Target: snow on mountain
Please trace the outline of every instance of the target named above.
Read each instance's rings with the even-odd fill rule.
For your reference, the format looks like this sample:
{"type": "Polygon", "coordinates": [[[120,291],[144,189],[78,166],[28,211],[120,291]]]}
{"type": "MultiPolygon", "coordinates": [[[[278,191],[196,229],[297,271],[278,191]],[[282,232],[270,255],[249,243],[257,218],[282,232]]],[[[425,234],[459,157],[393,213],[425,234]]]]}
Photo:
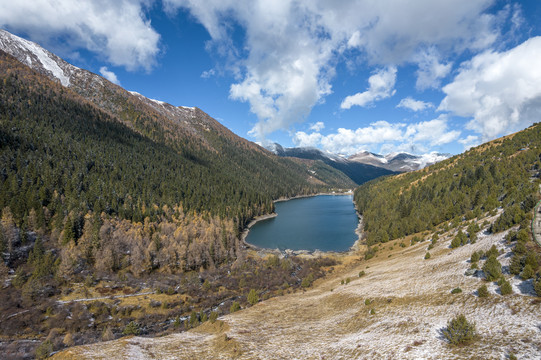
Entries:
{"type": "Polygon", "coordinates": [[[59,62],[60,58],[38,45],[34,43],[14,35],[4,30],[0,29],[0,49],[14,56],[20,61],[28,66],[33,68],[40,67],[54,77],[59,80],[62,85],[66,87],[70,86],[70,79],[71,73],[79,69],[72,65],[65,62],[62,67],[59,62]],[[36,63],[40,62],[41,66],[36,63]]]}
{"type": "Polygon", "coordinates": [[[451,157],[451,154],[442,154],[435,152],[420,155],[416,155],[405,153],[398,153],[394,152],[384,156],[364,151],[348,157],[349,160],[384,168],[389,170],[403,172],[419,170],[420,169],[451,157]]]}

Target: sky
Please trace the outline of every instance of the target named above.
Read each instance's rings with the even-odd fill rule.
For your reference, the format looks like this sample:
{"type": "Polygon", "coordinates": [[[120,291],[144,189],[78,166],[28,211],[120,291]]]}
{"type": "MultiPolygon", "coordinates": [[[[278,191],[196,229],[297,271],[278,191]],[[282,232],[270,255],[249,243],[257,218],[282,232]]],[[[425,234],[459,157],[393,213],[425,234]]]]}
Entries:
{"type": "Polygon", "coordinates": [[[420,155],[431,152],[458,154],[473,146],[528,127],[541,119],[541,1],[467,0],[373,0],[351,1],[316,0],[310,1],[278,0],[28,0],[22,1],[0,0],[0,28],[36,42],[75,65],[101,75],[127,89],[174,105],[199,107],[238,135],[262,144],[276,142],[286,147],[309,146],[344,155],[350,155],[365,150],[382,154],[402,151],[420,155]]]}

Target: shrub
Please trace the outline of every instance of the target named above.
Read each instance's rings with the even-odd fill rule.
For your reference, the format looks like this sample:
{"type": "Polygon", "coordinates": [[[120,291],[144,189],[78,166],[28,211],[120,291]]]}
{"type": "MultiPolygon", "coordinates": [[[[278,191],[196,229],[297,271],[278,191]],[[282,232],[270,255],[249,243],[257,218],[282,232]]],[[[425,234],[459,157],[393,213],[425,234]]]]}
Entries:
{"type": "Polygon", "coordinates": [[[451,292],[453,294],[457,294],[462,292],[462,289],[459,287],[452,289],[451,292]]]}
{"type": "Polygon", "coordinates": [[[230,309],[230,313],[231,313],[235,312],[241,309],[240,304],[236,301],[234,301],[231,306],[230,309]]]}
{"type": "Polygon", "coordinates": [[[209,321],[212,323],[215,323],[218,317],[218,313],[214,311],[210,313],[209,321]]]}
{"type": "Polygon", "coordinates": [[[370,305],[371,304],[371,300],[367,298],[366,300],[365,298],[365,305],[370,305]]]}
{"type": "Polygon", "coordinates": [[[103,332],[102,335],[101,340],[103,341],[107,341],[114,340],[115,337],[112,331],[108,326],[103,332]]]}
{"type": "Polygon", "coordinates": [[[486,285],[483,285],[478,288],[478,295],[480,298],[484,298],[489,296],[489,293],[486,285]]]}
{"type": "Polygon", "coordinates": [[[208,319],[208,317],[206,313],[202,311],[201,311],[199,315],[200,316],[200,320],[202,323],[207,321],[208,319]]]}
{"type": "Polygon", "coordinates": [[[63,344],[69,347],[74,345],[75,343],[73,339],[73,337],[71,333],[67,333],[64,337],[63,340],[63,344]]]}
{"type": "Polygon", "coordinates": [[[312,285],[314,278],[313,274],[310,273],[309,275],[304,278],[303,279],[301,283],[301,287],[306,288],[310,287],[312,285]]]}
{"type": "Polygon", "coordinates": [[[533,283],[534,289],[537,295],[537,296],[541,297],[541,277],[538,276],[534,281],[533,283]]]}
{"type": "Polygon", "coordinates": [[[51,341],[50,340],[46,340],[37,347],[35,351],[35,355],[37,359],[44,359],[48,357],[53,351],[53,345],[51,341]]]}
{"type": "Polygon", "coordinates": [[[473,252],[471,256],[471,263],[475,263],[479,261],[480,259],[480,254],[477,252],[473,252]]]}
{"type": "Polygon", "coordinates": [[[500,287],[500,291],[502,295],[507,295],[513,293],[512,287],[508,281],[504,279],[501,283],[500,287]]]}
{"type": "Polygon", "coordinates": [[[522,258],[520,255],[514,254],[512,258],[511,259],[509,269],[511,274],[515,275],[519,275],[522,271],[523,267],[522,262],[522,258]]]}
{"type": "Polygon", "coordinates": [[[375,309],[373,307],[370,311],[370,315],[375,315],[376,313],[375,309]]]}
{"type": "Polygon", "coordinates": [[[485,254],[486,257],[488,258],[492,256],[498,257],[499,253],[495,245],[492,245],[492,246],[485,254]]]}
{"type": "Polygon", "coordinates": [[[431,258],[431,254],[428,252],[427,252],[424,257],[424,259],[430,259],[431,258]]]}
{"type": "Polygon", "coordinates": [[[349,277],[347,279],[346,277],[345,284],[349,284],[351,280],[349,277]]]}
{"type": "Polygon", "coordinates": [[[124,335],[139,335],[140,331],[140,328],[138,323],[134,321],[131,321],[131,322],[127,324],[122,333],[124,335]]]}
{"type": "Polygon", "coordinates": [[[259,302],[259,297],[255,289],[251,289],[247,297],[248,302],[252,305],[254,305],[259,302]]]}
{"type": "Polygon", "coordinates": [[[490,255],[490,256],[483,266],[483,270],[485,274],[488,281],[494,281],[498,279],[502,275],[501,270],[501,265],[498,260],[497,260],[495,255],[490,255]]]}
{"type": "Polygon", "coordinates": [[[364,255],[365,260],[368,260],[374,257],[376,253],[377,250],[376,247],[368,247],[364,255]]]}
{"type": "Polygon", "coordinates": [[[535,271],[539,267],[536,254],[533,252],[529,252],[526,257],[525,261],[525,265],[530,265],[533,270],[535,271]]]}
{"type": "Polygon", "coordinates": [[[403,242],[402,241],[399,245],[400,247],[405,248],[406,246],[407,245],[403,242]]]}
{"type": "Polygon", "coordinates": [[[359,277],[361,277],[365,275],[365,271],[360,271],[359,273],[359,277]]]}
{"type": "Polygon", "coordinates": [[[476,332],[476,328],[474,323],[470,323],[462,313],[456,317],[452,319],[448,322],[447,327],[443,331],[444,336],[451,344],[455,345],[466,344],[474,340],[477,336],[476,332]]]}
{"type": "Polygon", "coordinates": [[[522,280],[526,280],[531,278],[533,277],[535,273],[531,266],[528,264],[526,264],[524,268],[520,274],[520,276],[522,280]]]}
{"type": "Polygon", "coordinates": [[[457,247],[461,246],[461,240],[457,237],[455,237],[451,242],[450,246],[454,249],[455,248],[459,248],[457,247]]]}
{"type": "Polygon", "coordinates": [[[189,327],[192,328],[196,327],[199,323],[199,321],[197,313],[194,311],[192,311],[190,315],[189,322],[189,327]]]}

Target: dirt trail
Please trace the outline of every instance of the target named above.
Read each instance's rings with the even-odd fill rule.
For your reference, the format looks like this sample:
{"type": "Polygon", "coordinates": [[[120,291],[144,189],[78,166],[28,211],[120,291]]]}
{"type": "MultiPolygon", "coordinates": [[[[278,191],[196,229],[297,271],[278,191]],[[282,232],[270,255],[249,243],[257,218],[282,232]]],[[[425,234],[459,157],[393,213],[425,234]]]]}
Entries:
{"type": "Polygon", "coordinates": [[[503,242],[504,234],[492,235],[480,234],[476,244],[464,246],[454,250],[449,249],[450,238],[441,239],[431,253],[430,260],[424,260],[428,241],[405,249],[395,245],[392,251],[388,249],[392,243],[386,244],[387,250],[378,252],[378,257],[360,264],[350,271],[332,275],[320,281],[309,291],[271,299],[239,312],[225,316],[213,325],[206,323],[192,331],[158,338],[131,337],[109,342],[73,348],[55,355],[56,359],[109,359],[113,358],[136,359],[438,359],[505,358],[511,351],[521,359],[541,359],[541,305],[533,300],[531,280],[524,282],[512,278],[515,294],[503,297],[497,293],[497,285],[489,284],[490,297],[486,299],[477,298],[476,290],[483,282],[482,278],[463,275],[470,265],[468,259],[473,251],[486,250],[493,244],[506,251],[498,258],[504,266],[509,264],[509,249],[503,242]],[[462,312],[468,319],[476,322],[480,340],[470,346],[455,348],[448,345],[442,338],[441,331],[449,319],[462,312]],[[449,291],[459,286],[464,292],[454,295],[449,291]],[[348,277],[352,280],[347,286],[339,283],[348,277]],[[358,274],[363,269],[367,274],[359,279],[358,274]],[[366,305],[365,299],[370,299],[371,304],[366,305]],[[373,308],[376,314],[369,314],[373,308]]]}

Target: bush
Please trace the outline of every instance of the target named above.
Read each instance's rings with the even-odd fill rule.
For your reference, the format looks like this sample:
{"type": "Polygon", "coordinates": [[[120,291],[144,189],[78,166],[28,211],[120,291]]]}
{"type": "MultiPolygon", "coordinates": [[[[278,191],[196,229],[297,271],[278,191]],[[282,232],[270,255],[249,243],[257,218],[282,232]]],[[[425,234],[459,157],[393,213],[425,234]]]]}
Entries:
{"type": "Polygon", "coordinates": [[[497,260],[495,255],[490,255],[490,256],[483,266],[483,270],[488,281],[494,281],[501,277],[502,273],[501,272],[501,265],[498,260],[497,260]]]}
{"type": "Polygon", "coordinates": [[[456,317],[452,319],[448,322],[447,328],[443,329],[443,335],[451,344],[455,345],[466,344],[474,340],[477,337],[475,324],[467,321],[465,315],[461,314],[456,317]]]}
{"type": "Polygon", "coordinates": [[[485,253],[485,256],[488,258],[492,256],[498,257],[499,253],[495,245],[492,245],[490,249],[485,253]]]}
{"type": "Polygon", "coordinates": [[[359,273],[359,277],[361,277],[365,275],[365,271],[360,271],[359,273]]]}
{"type": "Polygon", "coordinates": [[[489,294],[488,289],[486,285],[483,285],[478,288],[478,295],[480,298],[484,298],[489,296],[489,294]]]}
{"type": "Polygon", "coordinates": [[[137,322],[133,321],[131,321],[131,322],[127,324],[122,333],[124,335],[139,335],[140,331],[139,325],[137,322]]]}
{"type": "Polygon", "coordinates": [[[509,269],[511,274],[515,275],[519,275],[522,271],[523,267],[522,262],[522,258],[520,255],[514,254],[512,258],[511,259],[509,269]]]}
{"type": "Polygon", "coordinates": [[[507,280],[503,280],[501,283],[500,287],[500,291],[502,295],[506,295],[514,293],[513,292],[512,287],[508,281],[507,280]]]}
{"type": "Polygon", "coordinates": [[[108,341],[116,339],[112,331],[108,326],[103,332],[101,338],[102,341],[108,341]]]}
{"type": "Polygon", "coordinates": [[[346,277],[345,284],[349,284],[351,280],[349,277],[347,279],[346,277]]]}
{"type": "Polygon", "coordinates": [[[461,246],[461,240],[457,237],[455,237],[451,242],[450,246],[454,249],[455,248],[459,248],[457,247],[461,246]]]}
{"type": "Polygon", "coordinates": [[[537,296],[541,297],[541,277],[538,276],[537,279],[535,279],[533,283],[534,289],[537,295],[537,296]]]}
{"type": "Polygon", "coordinates": [[[453,294],[457,294],[462,292],[462,289],[459,287],[452,289],[451,292],[453,294]]]}
{"type": "Polygon", "coordinates": [[[426,260],[431,258],[431,254],[428,252],[427,252],[424,257],[425,261],[426,260]]]}
{"type": "Polygon", "coordinates": [[[248,302],[252,305],[254,305],[259,302],[259,297],[255,289],[251,289],[247,297],[248,302]]]}
{"type": "Polygon", "coordinates": [[[240,304],[236,301],[234,301],[231,306],[230,309],[230,313],[231,313],[235,312],[241,309],[240,304]]]}
{"type": "Polygon", "coordinates": [[[212,323],[215,323],[218,317],[218,313],[214,311],[210,313],[209,321],[212,323]]]}
{"type": "Polygon", "coordinates": [[[368,260],[374,257],[376,253],[377,249],[374,247],[368,247],[368,248],[365,252],[364,256],[365,260],[368,260]]]}
{"type": "Polygon", "coordinates": [[[370,315],[375,315],[376,313],[375,309],[373,307],[370,311],[370,315]]]}
{"type": "Polygon", "coordinates": [[[312,284],[314,280],[314,278],[313,274],[310,273],[309,275],[304,278],[303,279],[301,283],[301,287],[306,288],[310,287],[312,284]]]}
{"type": "Polygon", "coordinates": [[[365,305],[370,305],[371,304],[371,300],[367,298],[366,300],[365,298],[365,305]]]}
{"type": "Polygon", "coordinates": [[[533,277],[535,273],[531,266],[528,264],[526,264],[524,268],[520,274],[521,279],[523,280],[527,280],[533,277]]]}
{"type": "Polygon", "coordinates": [[[480,260],[480,256],[479,252],[473,252],[471,256],[471,260],[470,258],[471,263],[475,263],[479,261],[480,260]]]}
{"type": "Polygon", "coordinates": [[[35,353],[36,359],[44,359],[48,357],[53,351],[53,345],[51,341],[47,340],[42,343],[36,348],[35,353]]]}

